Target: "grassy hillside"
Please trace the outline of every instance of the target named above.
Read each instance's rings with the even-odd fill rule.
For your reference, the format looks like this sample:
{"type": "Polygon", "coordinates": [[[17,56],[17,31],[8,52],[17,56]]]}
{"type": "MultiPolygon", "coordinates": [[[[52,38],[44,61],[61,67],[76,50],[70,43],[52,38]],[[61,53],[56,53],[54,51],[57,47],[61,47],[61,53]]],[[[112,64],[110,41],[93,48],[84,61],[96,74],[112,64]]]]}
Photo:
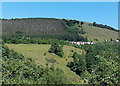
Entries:
{"type": "Polygon", "coordinates": [[[55,66],[56,67],[62,70],[63,70],[68,79],[69,79],[73,82],[83,83],[83,80],[77,75],[73,72],[66,66],[68,62],[72,61],[73,60],[71,56],[73,54],[72,49],[75,53],[75,51],[80,54],[84,54],[84,51],[81,50],[73,47],[67,46],[64,45],[63,49],[64,53],[64,58],[62,58],[52,53],[48,53],[48,51],[50,47],[50,45],[46,45],[40,44],[41,45],[35,44],[6,44],[8,47],[24,55],[25,57],[29,57],[34,59],[37,65],[41,65],[45,67],[47,63],[49,67],[50,65],[54,64],[55,66]]]}
{"type": "Polygon", "coordinates": [[[22,84],[24,85],[29,84],[27,85],[32,84],[47,84],[45,85],[52,84],[66,84],[71,83],[66,77],[66,75],[64,75],[64,72],[58,68],[53,67],[55,66],[48,67],[46,64],[46,67],[44,67],[37,65],[33,59],[31,58],[26,58],[21,54],[13,50],[11,50],[7,47],[3,45],[2,48],[2,57],[0,61],[1,64],[2,62],[2,67],[1,69],[2,73],[2,77],[0,77],[2,84],[2,85],[11,84],[22,84]]]}
{"type": "Polygon", "coordinates": [[[95,41],[93,40],[98,39],[98,41],[102,41],[107,39],[110,40],[111,38],[115,40],[116,39],[118,39],[118,32],[111,30],[98,27],[89,25],[90,24],[85,22],[85,24],[83,24],[83,30],[88,33],[84,35],[86,37],[90,40],[95,41]]]}
{"type": "Polygon", "coordinates": [[[8,20],[4,19],[2,22],[3,29],[2,30],[3,35],[15,34],[18,33],[28,34],[37,35],[41,35],[45,37],[45,35],[49,35],[46,37],[50,37],[50,35],[50,34],[54,36],[51,36],[53,39],[53,37],[60,38],[61,38],[60,36],[62,36],[63,41],[64,40],[69,40],[70,37],[70,41],[72,38],[72,40],[77,38],[78,34],[81,36],[87,37],[89,40],[96,41],[94,40],[102,41],[108,39],[108,40],[112,39],[115,40],[113,39],[118,39],[118,32],[116,31],[103,28],[97,27],[98,26],[88,25],[91,23],[85,22],[84,21],[82,25],[81,22],[81,21],[74,20],[62,19],[45,18],[26,18],[21,19],[12,19],[8,20]],[[86,34],[82,34],[85,32],[86,32],[86,34]],[[72,35],[73,37],[73,38],[71,37],[72,35]],[[58,35],[59,37],[57,37],[58,35]],[[64,38],[66,39],[63,39],[64,38]]]}

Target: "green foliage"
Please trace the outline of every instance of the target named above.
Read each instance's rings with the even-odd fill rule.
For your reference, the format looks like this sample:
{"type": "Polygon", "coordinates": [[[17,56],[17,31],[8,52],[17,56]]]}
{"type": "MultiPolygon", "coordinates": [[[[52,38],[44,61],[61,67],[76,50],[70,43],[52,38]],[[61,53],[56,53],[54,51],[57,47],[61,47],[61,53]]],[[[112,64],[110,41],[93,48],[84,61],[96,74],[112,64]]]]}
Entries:
{"type": "MultiPolygon", "coordinates": [[[[75,34],[67,34],[59,35],[60,34],[56,35],[30,35],[16,34],[18,35],[8,36],[3,36],[3,41],[4,43],[8,43],[21,44],[19,43],[28,44],[32,43],[43,44],[49,44],[58,42],[62,44],[63,42],[63,44],[67,44],[69,43],[65,42],[66,40],[71,41],[87,41],[87,38],[85,38],[79,35],[75,34]]],[[[74,31],[72,32],[74,33],[74,31]]]]}
{"type": "Polygon", "coordinates": [[[22,34],[24,32],[18,31],[17,30],[16,34],[22,34]]]}
{"type": "Polygon", "coordinates": [[[6,47],[3,46],[2,51],[3,51],[2,54],[2,83],[5,84],[64,84],[69,83],[64,74],[60,69],[57,69],[53,67],[51,68],[48,67],[44,68],[40,66],[37,66],[34,61],[30,58],[26,58],[22,55],[12,50],[10,50],[6,47]]]}
{"type": "Polygon", "coordinates": [[[49,50],[50,53],[54,53],[59,56],[62,57],[63,57],[64,54],[63,49],[63,45],[59,45],[58,43],[53,43],[55,44],[52,44],[50,49],[49,50]]]}
{"type": "Polygon", "coordinates": [[[118,46],[120,46],[116,43],[112,42],[107,43],[109,42],[105,42],[101,43],[98,43],[94,45],[85,45],[82,47],[86,52],[85,56],[81,56],[75,52],[73,55],[74,60],[73,61],[73,62],[68,63],[68,68],[69,66],[71,70],[75,72],[82,77],[86,82],[87,79],[87,83],[92,84],[96,84],[103,85],[103,86],[111,84],[116,85],[118,84],[118,80],[119,72],[120,72],[118,68],[118,64],[120,61],[118,54],[118,46]]]}
{"type": "Polygon", "coordinates": [[[79,21],[75,20],[67,20],[63,19],[68,26],[74,26],[75,24],[79,24],[79,21]]]}
{"type": "Polygon", "coordinates": [[[83,23],[85,22],[81,21],[81,25],[85,24],[83,23]]]}
{"type": "Polygon", "coordinates": [[[20,44],[48,44],[57,43],[62,44],[69,45],[70,43],[62,40],[54,39],[45,38],[45,39],[37,37],[32,36],[34,37],[30,36],[13,36],[11,37],[3,37],[3,43],[7,43],[20,44]]]}
{"type": "Polygon", "coordinates": [[[67,31],[70,32],[72,35],[75,35],[76,34],[76,35],[79,35],[81,39],[83,39],[84,41],[87,41],[86,38],[83,37],[83,38],[82,38],[82,36],[78,34],[85,34],[87,32],[83,31],[83,28],[81,28],[84,23],[83,21],[80,22],[76,20],[65,20],[65,19],[62,20],[65,22],[65,24],[63,24],[65,26],[67,25],[67,27],[65,27],[65,28],[67,31]],[[67,24],[65,25],[65,24],[67,24]],[[78,26],[78,27],[77,27],[78,26]]]}
{"type": "Polygon", "coordinates": [[[97,22],[93,22],[93,26],[95,26],[107,29],[115,31],[116,31],[118,32],[119,31],[114,28],[106,25],[100,24],[95,23],[97,22]]]}
{"type": "Polygon", "coordinates": [[[45,72],[47,73],[45,75],[44,73],[42,80],[42,84],[66,84],[70,81],[66,80],[66,77],[65,77],[62,70],[58,69],[54,69],[54,66],[53,66],[45,72]]]}
{"type": "Polygon", "coordinates": [[[97,25],[96,24],[96,22],[93,22],[93,26],[97,25]]]}
{"type": "Polygon", "coordinates": [[[118,64],[120,60],[118,58],[118,44],[116,43],[99,43],[93,46],[89,46],[91,47],[85,49],[86,51],[86,56],[87,70],[92,76],[92,78],[90,78],[90,83],[96,83],[96,82],[102,85],[115,84],[119,83],[118,82],[118,64]]]}
{"type": "Polygon", "coordinates": [[[86,63],[84,57],[80,55],[75,52],[73,54],[74,62],[67,63],[69,64],[66,66],[70,67],[71,70],[75,72],[79,75],[81,75],[86,69],[86,63]]]}

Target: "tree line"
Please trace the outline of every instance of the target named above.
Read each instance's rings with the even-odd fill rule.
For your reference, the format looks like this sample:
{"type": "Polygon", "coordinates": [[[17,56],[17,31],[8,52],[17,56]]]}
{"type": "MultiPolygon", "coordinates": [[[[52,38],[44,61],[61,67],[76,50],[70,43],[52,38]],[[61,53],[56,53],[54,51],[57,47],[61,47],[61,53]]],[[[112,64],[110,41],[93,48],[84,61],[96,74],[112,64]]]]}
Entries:
{"type": "Polygon", "coordinates": [[[21,34],[23,35],[17,33],[16,35],[8,36],[3,36],[2,40],[3,38],[3,43],[10,43],[17,44],[21,43],[25,44],[29,44],[33,43],[34,45],[34,43],[41,44],[48,44],[57,43],[58,42],[62,44],[63,43],[64,44],[68,44],[70,43],[66,41],[87,41],[87,38],[84,38],[76,35],[76,36],[69,34],[67,36],[67,34],[63,36],[59,35],[25,35],[21,34]]]}
{"type": "Polygon", "coordinates": [[[92,25],[95,26],[102,28],[109,29],[110,30],[117,31],[117,32],[119,31],[114,28],[106,25],[100,24],[98,24],[95,22],[94,21],[92,25]]]}

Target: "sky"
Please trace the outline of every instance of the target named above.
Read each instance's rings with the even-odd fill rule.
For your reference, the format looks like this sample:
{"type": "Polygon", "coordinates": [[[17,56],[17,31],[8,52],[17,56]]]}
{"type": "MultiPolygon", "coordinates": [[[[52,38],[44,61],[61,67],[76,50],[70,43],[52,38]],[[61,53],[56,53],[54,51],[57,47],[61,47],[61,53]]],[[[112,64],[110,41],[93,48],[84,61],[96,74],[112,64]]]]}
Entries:
{"type": "Polygon", "coordinates": [[[26,18],[31,17],[36,18],[34,17],[51,18],[70,19],[74,19],[89,22],[96,22],[100,24],[103,24],[111,26],[117,29],[118,29],[118,3],[116,2],[3,2],[2,5],[2,18],[8,18],[6,19],[15,18],[26,18]]]}
{"type": "Polygon", "coordinates": [[[119,0],[0,0],[3,2],[119,2],[119,0]]]}

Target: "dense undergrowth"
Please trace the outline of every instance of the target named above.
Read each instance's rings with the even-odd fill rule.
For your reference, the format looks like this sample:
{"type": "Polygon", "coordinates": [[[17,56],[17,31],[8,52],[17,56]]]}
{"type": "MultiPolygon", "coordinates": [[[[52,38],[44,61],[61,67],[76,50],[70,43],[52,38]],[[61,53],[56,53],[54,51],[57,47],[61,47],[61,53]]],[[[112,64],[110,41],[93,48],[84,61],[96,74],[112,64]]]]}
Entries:
{"type": "Polygon", "coordinates": [[[86,83],[93,84],[101,85],[103,86],[110,85],[114,85],[114,86],[119,84],[119,61],[120,63],[119,54],[119,50],[118,52],[119,45],[118,43],[106,42],[102,43],[98,43],[94,45],[84,45],[83,48],[86,52],[86,54],[84,55],[80,55],[75,52],[73,55],[74,61],[69,63],[68,62],[68,67],[71,67],[69,68],[84,79],[86,83]]]}

